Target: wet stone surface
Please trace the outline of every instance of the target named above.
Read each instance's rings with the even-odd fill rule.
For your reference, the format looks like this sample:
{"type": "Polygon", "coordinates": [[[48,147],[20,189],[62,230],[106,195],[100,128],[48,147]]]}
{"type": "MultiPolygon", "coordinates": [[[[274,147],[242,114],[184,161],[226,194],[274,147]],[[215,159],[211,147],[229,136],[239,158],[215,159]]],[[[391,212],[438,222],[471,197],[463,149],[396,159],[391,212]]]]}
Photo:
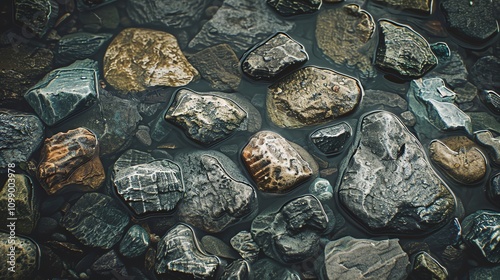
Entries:
{"type": "Polygon", "coordinates": [[[148,232],[142,227],[138,225],[134,225],[130,227],[123,237],[119,245],[119,252],[124,256],[128,258],[132,258],[140,256],[145,253],[150,243],[150,238],[148,232]]]}
{"type": "Polygon", "coordinates": [[[112,34],[107,33],[97,34],[90,33],[86,32],[80,32],[78,33],[70,34],[62,37],[58,42],[56,53],[56,59],[59,64],[66,64],[78,60],[89,58],[97,53],[100,49],[105,44],[112,38],[112,34]]]}
{"type": "Polygon", "coordinates": [[[432,9],[432,5],[433,1],[431,0],[373,0],[373,2],[389,6],[394,8],[419,12],[426,13],[430,13],[432,9]]]}
{"type": "Polygon", "coordinates": [[[464,242],[474,255],[479,259],[483,259],[490,263],[496,264],[500,263],[500,241],[497,239],[500,234],[500,229],[498,226],[500,222],[500,213],[494,211],[484,210],[479,210],[468,216],[462,222],[464,237],[464,242]]]}
{"type": "Polygon", "coordinates": [[[19,280],[30,279],[36,276],[40,260],[39,261],[38,245],[29,239],[20,236],[16,236],[15,243],[15,252],[13,258],[7,254],[11,253],[10,247],[13,245],[8,241],[10,236],[8,233],[0,232],[0,252],[4,257],[4,263],[0,268],[0,272],[3,277],[8,275],[10,279],[19,280]],[[8,269],[8,268],[14,266],[15,273],[8,269]],[[12,261],[12,263],[8,262],[12,261]]]}
{"type": "Polygon", "coordinates": [[[300,280],[301,278],[298,273],[290,269],[286,266],[284,266],[275,261],[270,259],[264,258],[258,261],[251,266],[255,279],[272,279],[295,280],[300,280]]]}
{"type": "Polygon", "coordinates": [[[310,136],[311,141],[322,153],[327,154],[337,154],[343,151],[345,145],[352,134],[352,129],[347,123],[343,122],[338,124],[322,128],[313,132],[310,136]]]}
{"type": "Polygon", "coordinates": [[[412,271],[410,275],[410,279],[427,279],[444,280],[448,279],[448,274],[446,270],[438,261],[433,258],[428,254],[424,252],[421,252],[416,255],[413,265],[412,271]]]}
{"type": "Polygon", "coordinates": [[[254,263],[257,259],[260,251],[259,245],[254,241],[251,233],[247,231],[241,231],[231,238],[230,241],[231,246],[240,254],[242,258],[250,263],[254,263]]]}
{"type": "Polygon", "coordinates": [[[14,3],[15,15],[15,19],[19,25],[30,31],[30,32],[38,37],[43,37],[56,22],[59,9],[58,3],[54,1],[34,0],[15,0],[14,3]],[[35,18],[34,15],[38,15],[35,18]]]}
{"type": "Polygon", "coordinates": [[[234,261],[226,267],[222,276],[218,279],[223,280],[242,280],[249,279],[251,274],[249,265],[246,261],[242,260],[238,260],[234,261]]]}
{"type": "Polygon", "coordinates": [[[493,203],[498,206],[500,207],[500,174],[495,174],[491,179],[487,189],[487,192],[488,196],[493,203]]]}
{"type": "Polygon", "coordinates": [[[490,90],[485,90],[481,92],[480,97],[484,104],[494,113],[498,115],[500,114],[500,96],[497,92],[490,90]]]}
{"type": "Polygon", "coordinates": [[[500,165],[500,138],[498,137],[494,137],[492,133],[491,132],[486,130],[487,131],[479,131],[474,134],[476,142],[487,149],[489,153],[488,152],[489,157],[495,164],[500,165]]]}
{"type": "Polygon", "coordinates": [[[477,60],[470,70],[471,78],[473,84],[477,86],[481,90],[491,90],[500,91],[500,83],[497,77],[500,75],[500,58],[492,56],[486,56],[477,60]]]}
{"type": "Polygon", "coordinates": [[[306,14],[313,13],[319,10],[320,6],[321,6],[322,2],[321,0],[266,0],[268,4],[276,10],[280,14],[284,16],[290,16],[302,14],[306,14]]]}
{"type": "Polygon", "coordinates": [[[370,108],[368,109],[389,110],[404,111],[408,109],[408,104],[406,100],[398,94],[385,91],[377,90],[366,90],[363,99],[363,106],[370,108]]]}
{"type": "Polygon", "coordinates": [[[104,254],[99,258],[92,264],[91,269],[94,272],[98,275],[105,276],[116,276],[117,273],[120,276],[129,276],[125,265],[118,255],[115,250],[111,250],[104,254]]]}
{"type": "MultiPolygon", "coordinates": [[[[0,190],[0,208],[6,210],[0,213],[0,218],[7,221],[14,217],[16,218],[15,225],[16,223],[16,233],[21,234],[30,234],[34,229],[37,223],[39,216],[39,198],[36,194],[31,178],[23,174],[16,174],[10,178],[14,180],[7,180],[0,190]],[[12,214],[8,209],[12,209],[12,197],[11,193],[15,193],[15,210],[12,214]]],[[[6,223],[1,229],[8,230],[7,225],[10,223],[6,223]]]]}

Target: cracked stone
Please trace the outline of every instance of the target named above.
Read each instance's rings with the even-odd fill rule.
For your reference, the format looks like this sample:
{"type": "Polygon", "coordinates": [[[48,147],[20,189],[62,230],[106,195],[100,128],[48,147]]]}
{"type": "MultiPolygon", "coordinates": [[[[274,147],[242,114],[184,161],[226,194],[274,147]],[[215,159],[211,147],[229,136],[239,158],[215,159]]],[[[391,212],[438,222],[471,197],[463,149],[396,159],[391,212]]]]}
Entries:
{"type": "Polygon", "coordinates": [[[122,255],[126,257],[131,258],[137,257],[143,255],[147,249],[150,243],[150,239],[149,234],[144,228],[138,225],[132,225],[124,236],[119,245],[119,251],[122,255]]]}
{"type": "Polygon", "coordinates": [[[430,14],[432,9],[432,0],[373,0],[373,2],[386,5],[397,9],[414,11],[423,13],[430,14]]]}
{"type": "Polygon", "coordinates": [[[254,240],[251,233],[247,231],[241,231],[231,238],[230,241],[231,246],[240,254],[242,258],[250,263],[254,263],[258,258],[260,250],[259,246],[254,240]]]}
{"type": "Polygon", "coordinates": [[[341,153],[344,149],[345,145],[352,134],[352,129],[347,123],[343,122],[337,124],[319,129],[313,132],[310,136],[311,141],[323,154],[333,155],[341,153]]]}
{"type": "Polygon", "coordinates": [[[488,210],[478,210],[465,218],[462,223],[464,235],[463,234],[463,239],[468,248],[472,251],[473,255],[482,260],[485,260],[490,263],[496,264],[500,263],[500,241],[498,237],[500,234],[500,213],[488,210]]]}
{"type": "Polygon", "coordinates": [[[40,38],[44,37],[53,26],[58,18],[59,7],[58,2],[54,1],[36,0],[14,0],[14,9],[15,11],[14,16],[17,23],[31,35],[32,34],[40,38]]]}

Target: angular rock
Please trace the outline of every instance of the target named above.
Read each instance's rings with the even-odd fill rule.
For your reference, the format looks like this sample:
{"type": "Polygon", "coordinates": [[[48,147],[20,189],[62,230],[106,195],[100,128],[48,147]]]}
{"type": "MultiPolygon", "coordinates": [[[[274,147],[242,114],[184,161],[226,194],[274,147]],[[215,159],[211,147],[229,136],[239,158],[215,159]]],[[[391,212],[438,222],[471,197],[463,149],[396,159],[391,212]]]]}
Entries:
{"type": "Polygon", "coordinates": [[[243,72],[255,80],[264,79],[271,79],[287,71],[304,63],[308,60],[308,56],[304,46],[284,33],[279,32],[258,45],[249,52],[242,61],[241,65],[243,72]]]}
{"type": "Polygon", "coordinates": [[[421,252],[416,255],[413,265],[412,271],[410,275],[410,279],[427,279],[440,280],[444,280],[448,279],[448,273],[445,267],[442,266],[438,261],[433,258],[428,254],[424,252],[421,252]]]}
{"type": "Polygon", "coordinates": [[[8,231],[7,225],[8,225],[9,218],[16,218],[15,224],[16,234],[30,234],[36,226],[39,215],[39,200],[35,193],[35,189],[33,186],[31,178],[23,174],[8,173],[13,175],[12,177],[8,176],[8,178],[3,186],[0,190],[0,208],[4,210],[0,214],[0,218],[5,221],[7,221],[1,228],[8,231]],[[15,194],[15,210],[11,211],[11,207],[9,201],[12,202],[11,194],[15,194]]]}
{"type": "Polygon", "coordinates": [[[494,91],[490,90],[485,90],[481,92],[480,97],[484,104],[494,113],[498,115],[500,115],[500,95],[494,91]]]}
{"type": "Polygon", "coordinates": [[[500,173],[497,173],[491,178],[490,182],[487,187],[487,192],[488,196],[493,203],[498,206],[500,206],[500,173]]]}
{"type": "Polygon", "coordinates": [[[0,135],[3,135],[0,139],[0,168],[4,168],[11,163],[19,163],[28,161],[32,154],[40,145],[42,141],[44,133],[44,126],[38,117],[34,115],[11,110],[0,109],[0,135]]]}
{"type": "Polygon", "coordinates": [[[270,279],[291,280],[298,280],[302,279],[297,272],[290,269],[289,266],[284,266],[270,259],[266,258],[260,260],[253,264],[251,268],[253,272],[254,279],[270,279]]]}
{"type": "Polygon", "coordinates": [[[317,198],[323,203],[327,203],[330,202],[333,197],[333,188],[328,180],[323,178],[318,178],[313,181],[309,187],[309,192],[317,198]]]}
{"type": "Polygon", "coordinates": [[[25,238],[15,235],[15,231],[11,236],[9,233],[0,232],[0,253],[3,257],[3,264],[0,268],[0,272],[4,279],[23,280],[28,279],[32,279],[36,276],[39,265],[39,249],[37,244],[30,239],[25,238]],[[8,255],[12,252],[10,248],[13,246],[11,239],[15,241],[14,249],[15,249],[13,256],[8,255]],[[14,272],[8,269],[10,267],[14,267],[14,272]],[[13,235],[15,239],[9,238],[13,235]]]}
{"type": "Polygon", "coordinates": [[[385,5],[396,8],[397,9],[405,10],[409,10],[423,13],[430,14],[432,11],[432,7],[433,1],[431,0],[373,0],[373,2],[385,5]]]}
{"type": "Polygon", "coordinates": [[[238,259],[240,258],[237,252],[234,250],[222,240],[214,236],[210,235],[206,235],[202,237],[201,242],[202,248],[208,253],[220,257],[227,259],[238,259]]]}
{"type": "Polygon", "coordinates": [[[343,122],[337,124],[319,129],[311,133],[310,137],[311,141],[322,153],[331,155],[341,153],[343,150],[345,145],[352,134],[352,129],[347,123],[343,122]]]}
{"type": "Polygon", "coordinates": [[[257,259],[260,251],[259,245],[254,241],[252,236],[250,232],[246,231],[241,231],[231,238],[230,241],[231,246],[240,254],[242,258],[250,263],[254,263],[257,259]]]}
{"type": "Polygon", "coordinates": [[[263,1],[256,2],[252,0],[226,0],[209,21],[205,23],[200,31],[190,42],[188,46],[197,50],[222,43],[228,43],[238,54],[269,36],[279,31],[286,32],[293,28],[294,24],[277,18],[269,6],[263,1]]]}
{"type": "Polygon", "coordinates": [[[495,164],[500,165],[500,137],[494,137],[492,133],[487,130],[483,130],[485,131],[481,131],[475,132],[475,140],[481,145],[488,149],[489,153],[488,153],[490,158],[495,164]]]}
{"type": "Polygon", "coordinates": [[[408,26],[386,20],[379,20],[380,30],[380,37],[375,58],[375,65],[381,69],[392,73],[406,79],[417,78],[422,76],[432,69],[438,62],[428,43],[423,37],[408,26]]]}
{"type": "Polygon", "coordinates": [[[419,234],[431,231],[439,227],[450,219],[455,210],[455,197],[442,180],[432,168],[426,157],[424,150],[419,142],[396,116],[388,112],[381,111],[365,115],[358,125],[358,131],[351,150],[339,169],[339,177],[337,184],[338,193],[340,202],[365,226],[369,229],[378,232],[419,234]]]}
{"type": "Polygon", "coordinates": [[[430,47],[431,49],[438,59],[438,63],[441,63],[449,61],[451,57],[451,51],[447,43],[443,42],[438,42],[430,44],[430,47]]]}
{"type": "Polygon", "coordinates": [[[500,234],[500,213],[488,210],[478,210],[465,218],[462,223],[464,233],[463,238],[464,242],[474,255],[479,259],[484,260],[490,263],[496,264],[500,263],[500,241],[498,237],[500,234]]]}
{"type": "Polygon", "coordinates": [[[239,85],[241,81],[241,74],[238,67],[240,61],[229,44],[221,44],[207,48],[193,55],[188,58],[190,62],[200,73],[203,78],[210,82],[211,87],[216,90],[233,92],[231,91],[237,91],[239,85]]]}
{"type": "Polygon", "coordinates": [[[500,58],[492,56],[485,56],[478,59],[474,64],[470,70],[470,76],[473,84],[481,90],[489,90],[500,91],[500,82],[498,78],[500,74],[500,58]]]}
{"type": "Polygon", "coordinates": [[[340,239],[328,242],[324,250],[325,257],[324,274],[324,279],[399,279],[401,280],[406,279],[409,265],[408,255],[402,249],[398,242],[398,239],[390,239],[377,241],[366,239],[356,239],[349,236],[340,239]]]}
{"type": "Polygon", "coordinates": [[[322,0],[267,0],[267,3],[272,7],[280,14],[283,16],[290,16],[302,14],[306,14],[313,13],[319,10],[322,3],[322,0]]]}
{"type": "Polygon", "coordinates": [[[186,85],[198,77],[198,71],[189,63],[180,49],[176,39],[173,35],[165,32],[141,28],[129,28],[121,31],[113,40],[108,47],[104,56],[103,68],[106,81],[117,90],[126,91],[143,91],[151,87],[158,86],[163,86],[176,87],[186,85]],[[154,43],[154,47],[150,47],[154,43]]]}
{"type": "Polygon", "coordinates": [[[107,43],[111,39],[112,35],[107,33],[100,34],[96,34],[84,32],[79,32],[77,33],[69,34],[62,37],[58,42],[56,53],[56,61],[60,64],[64,64],[72,62],[78,60],[89,58],[97,53],[103,45],[107,43]]]}
{"type": "Polygon", "coordinates": [[[73,187],[77,186],[80,191],[89,191],[97,189],[104,182],[105,174],[102,164],[99,158],[99,149],[96,135],[87,129],[82,127],[65,132],[58,133],[49,138],[45,139],[43,147],[41,151],[41,159],[38,168],[38,176],[42,186],[49,195],[53,194],[61,190],[67,186],[73,187]]]}
{"type": "Polygon", "coordinates": [[[119,252],[124,256],[128,258],[132,258],[140,256],[145,253],[150,243],[150,239],[149,234],[144,228],[138,225],[132,225],[124,236],[119,245],[119,252]]]}
{"type": "Polygon", "coordinates": [[[235,260],[230,264],[226,267],[222,275],[219,279],[222,280],[245,280],[251,278],[251,274],[250,267],[247,261],[243,260],[235,260]]]}
{"type": "Polygon", "coordinates": [[[192,229],[181,224],[176,226],[166,233],[159,243],[156,256],[155,269],[156,273],[160,275],[165,275],[190,276],[196,278],[209,278],[214,276],[216,270],[220,263],[219,258],[207,254],[199,247],[197,239],[192,229]]]}
{"type": "Polygon", "coordinates": [[[261,131],[253,136],[242,152],[242,157],[245,165],[252,178],[257,184],[259,190],[267,192],[276,192],[281,193],[286,192],[296,187],[302,182],[310,178],[313,172],[309,164],[298,152],[287,140],[278,134],[270,131],[261,131]]]}
{"type": "Polygon", "coordinates": [[[184,197],[178,206],[178,215],[180,220],[209,232],[219,232],[231,225],[248,216],[253,214],[257,209],[258,205],[256,192],[251,185],[238,169],[236,165],[225,155],[216,151],[195,151],[187,153],[180,154],[175,157],[175,162],[180,163],[183,173],[186,191],[184,197]]]}
{"type": "Polygon", "coordinates": [[[155,160],[150,153],[144,152],[138,150],[130,149],[123,153],[117,160],[114,164],[113,167],[113,176],[114,176],[118,173],[130,167],[146,163],[151,162],[155,160]]]}
{"type": "Polygon", "coordinates": [[[365,95],[363,97],[363,106],[367,107],[371,109],[383,110],[400,111],[406,111],[408,105],[406,100],[398,94],[380,90],[374,90],[370,89],[365,91],[365,95]]]}
{"type": "Polygon", "coordinates": [[[149,146],[152,144],[152,140],[150,136],[150,128],[147,126],[143,125],[139,125],[138,128],[137,132],[135,134],[136,139],[142,144],[148,146],[149,146]]]}
{"type": "Polygon", "coordinates": [[[267,256],[283,263],[294,263],[303,261],[315,255],[320,249],[319,237],[327,229],[329,220],[319,200],[309,194],[286,202],[281,209],[275,213],[265,213],[258,216],[252,221],[251,231],[255,241],[262,249],[267,256]]]}
{"type": "Polygon", "coordinates": [[[87,246],[108,249],[120,241],[124,230],[129,221],[129,218],[119,205],[116,204],[112,198],[106,195],[98,193],[87,193],[80,197],[78,201],[72,206],[62,219],[61,224],[70,232],[82,243],[87,246]]]}
{"type": "Polygon", "coordinates": [[[88,108],[96,102],[99,88],[98,62],[89,59],[77,61],[68,66],[59,68],[52,71],[48,74],[27,92],[24,97],[37,114],[47,125],[51,126],[76,113],[88,108]]]}
{"type": "Polygon", "coordinates": [[[371,40],[375,29],[375,22],[370,14],[355,4],[349,4],[337,9],[333,9],[323,10],[318,16],[315,33],[318,46],[323,52],[328,57],[336,64],[346,66],[354,71],[358,72],[362,79],[371,78],[376,77],[376,72],[372,64],[372,54],[375,49],[371,40]]]}
{"type": "Polygon", "coordinates": [[[310,66],[298,70],[271,85],[268,89],[266,106],[268,116],[275,125],[285,128],[298,128],[320,124],[336,119],[352,112],[360,102],[363,91],[361,84],[355,79],[329,69],[310,66]]]}
{"type": "Polygon", "coordinates": [[[490,114],[486,112],[467,112],[467,115],[471,118],[473,131],[484,130],[489,130],[497,134],[500,134],[500,120],[490,114]]]}
{"type": "Polygon", "coordinates": [[[128,275],[127,269],[125,265],[118,255],[115,250],[111,250],[100,257],[92,264],[91,269],[94,272],[99,275],[106,276],[117,276],[114,274],[117,274],[124,277],[128,275]]]}
{"type": "Polygon", "coordinates": [[[415,126],[416,122],[416,118],[414,114],[413,113],[409,111],[405,111],[400,114],[400,117],[403,122],[406,126],[411,127],[415,126]]]}
{"type": "Polygon", "coordinates": [[[15,12],[14,15],[15,19],[28,35],[25,35],[31,37],[35,35],[40,38],[44,36],[54,25],[58,18],[59,6],[56,1],[32,0],[14,0],[14,8],[15,12]]]}

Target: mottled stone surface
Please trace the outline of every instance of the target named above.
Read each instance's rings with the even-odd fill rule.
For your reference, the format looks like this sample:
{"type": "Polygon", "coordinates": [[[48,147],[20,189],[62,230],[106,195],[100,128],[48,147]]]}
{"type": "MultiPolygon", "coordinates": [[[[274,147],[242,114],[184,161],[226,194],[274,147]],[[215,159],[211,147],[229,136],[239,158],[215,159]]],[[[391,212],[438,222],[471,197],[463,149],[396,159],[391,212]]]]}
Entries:
{"type": "Polygon", "coordinates": [[[56,50],[56,61],[60,64],[64,64],[72,62],[78,60],[89,58],[97,53],[103,45],[107,43],[111,38],[113,34],[104,33],[100,34],[96,34],[85,32],[79,32],[77,33],[69,34],[62,37],[58,42],[56,50]]]}
{"type": "Polygon", "coordinates": [[[468,73],[465,63],[461,55],[456,51],[452,51],[449,58],[445,61],[440,61],[437,67],[433,71],[429,73],[428,77],[437,77],[442,79],[452,88],[460,87],[467,83],[468,73]]]}
{"type": "Polygon", "coordinates": [[[180,224],[168,231],[162,238],[159,244],[156,256],[155,269],[156,273],[160,275],[173,275],[206,279],[214,276],[216,270],[220,262],[217,257],[209,255],[202,251],[198,244],[198,241],[192,229],[182,224],[180,224]]]}
{"type": "Polygon", "coordinates": [[[428,254],[424,252],[421,252],[416,255],[413,265],[412,271],[410,275],[410,279],[427,279],[440,280],[444,280],[448,279],[448,273],[445,267],[442,266],[437,260],[433,258],[428,254]]]}
{"type": "Polygon", "coordinates": [[[34,86],[28,90],[24,97],[40,118],[48,125],[53,125],[59,122],[73,114],[81,111],[93,105],[97,99],[99,88],[98,81],[99,77],[98,72],[98,62],[88,59],[77,61],[68,66],[59,68],[52,71],[48,74],[34,86]]]}
{"type": "Polygon", "coordinates": [[[327,154],[337,154],[342,152],[346,143],[352,134],[352,129],[347,123],[343,122],[337,124],[319,129],[313,132],[310,136],[311,141],[322,153],[327,154]]]}
{"type": "Polygon", "coordinates": [[[323,203],[329,203],[333,197],[333,188],[331,184],[327,179],[322,178],[318,178],[313,181],[309,187],[309,192],[317,198],[323,203]]]}
{"type": "Polygon", "coordinates": [[[65,227],[70,232],[81,242],[85,245],[92,247],[98,247],[104,249],[109,249],[120,241],[124,230],[129,221],[129,218],[119,205],[116,204],[112,198],[106,195],[98,193],[87,193],[80,197],[76,203],[66,213],[61,221],[61,225],[65,227]]]}
{"type": "Polygon", "coordinates": [[[365,91],[365,95],[363,97],[363,106],[368,109],[388,110],[393,111],[406,111],[408,107],[408,104],[406,100],[398,94],[380,90],[369,89],[365,91]]]}
{"type": "Polygon", "coordinates": [[[498,78],[500,75],[500,58],[492,56],[485,56],[478,59],[474,64],[470,70],[470,76],[473,84],[477,86],[481,90],[491,90],[500,91],[500,81],[498,78]]]}
{"type": "Polygon", "coordinates": [[[495,205],[500,206],[500,173],[496,173],[491,179],[487,187],[487,194],[490,199],[495,205]]]}
{"type": "Polygon", "coordinates": [[[124,236],[119,245],[119,252],[124,256],[130,258],[138,257],[145,253],[150,243],[150,239],[149,234],[144,228],[138,225],[134,225],[130,227],[124,236]]]}
{"type": "Polygon", "coordinates": [[[200,31],[190,42],[188,46],[194,49],[200,49],[222,43],[228,43],[238,54],[269,36],[279,31],[286,32],[293,28],[295,24],[279,19],[268,5],[264,1],[244,0],[226,0],[209,21],[205,23],[200,31]]]}
{"type": "Polygon", "coordinates": [[[297,185],[311,177],[313,172],[310,166],[297,151],[290,144],[287,140],[278,134],[270,131],[261,131],[253,136],[244,148],[242,152],[242,158],[246,167],[254,181],[256,182],[259,190],[267,192],[276,192],[280,193],[285,192],[297,187],[297,185]]]}
{"type": "Polygon", "coordinates": [[[361,84],[355,79],[329,69],[310,66],[298,70],[271,85],[268,90],[266,106],[268,116],[275,125],[285,128],[299,128],[324,123],[336,119],[353,111],[361,100],[363,90],[361,84]]]}
{"type": "Polygon", "coordinates": [[[490,90],[483,90],[479,96],[480,96],[482,102],[494,113],[498,115],[500,115],[500,96],[497,92],[490,90]]]}
{"type": "Polygon", "coordinates": [[[317,254],[320,249],[319,239],[321,234],[327,229],[329,220],[319,200],[309,194],[286,202],[278,212],[264,213],[256,217],[252,222],[251,231],[255,241],[262,249],[267,256],[284,263],[293,263],[302,261],[317,254]]]}
{"type": "Polygon", "coordinates": [[[206,235],[201,238],[201,247],[208,253],[220,257],[227,259],[239,259],[240,257],[238,253],[232,248],[222,240],[214,236],[210,235],[206,235]]]}
{"type": "Polygon", "coordinates": [[[284,266],[275,261],[267,258],[263,258],[253,264],[251,268],[255,279],[269,279],[292,280],[298,280],[302,279],[298,273],[289,268],[289,266],[284,266]]]}
{"type": "Polygon", "coordinates": [[[97,189],[104,182],[105,176],[105,172],[99,157],[99,149],[96,135],[92,132],[85,128],[81,128],[58,133],[49,138],[45,139],[43,147],[41,151],[41,159],[38,168],[38,178],[46,192],[51,195],[59,191],[67,186],[78,186],[78,190],[89,191],[97,189]]]}
{"type": "Polygon", "coordinates": [[[337,9],[333,9],[323,10],[318,16],[316,24],[316,39],[319,47],[327,57],[329,57],[334,63],[347,66],[357,72],[361,78],[372,78],[376,76],[376,72],[372,64],[372,55],[374,48],[373,44],[370,39],[372,38],[375,28],[375,23],[371,15],[355,4],[349,4],[337,9]]]}
{"type": "Polygon", "coordinates": [[[37,275],[37,271],[39,264],[39,249],[37,245],[29,239],[19,236],[15,236],[14,239],[9,239],[10,237],[9,233],[0,232],[0,254],[2,255],[3,263],[0,267],[0,272],[3,279],[21,280],[32,279],[37,275]],[[9,240],[14,240],[15,244],[15,249],[14,256],[8,256],[11,252],[10,247],[11,249],[12,244],[9,240]],[[8,268],[14,266],[15,272],[8,270],[8,268]]]}
{"type": "Polygon", "coordinates": [[[251,278],[252,273],[251,275],[250,267],[247,261],[243,260],[235,260],[225,268],[223,273],[219,279],[222,280],[245,280],[251,278]]]}
{"type": "Polygon", "coordinates": [[[271,79],[283,73],[292,68],[304,63],[308,60],[308,55],[304,47],[298,42],[289,36],[283,33],[278,33],[258,45],[249,52],[241,62],[241,65],[243,72],[252,78],[257,80],[262,79],[271,79]]]}
{"type": "Polygon", "coordinates": [[[396,116],[388,112],[381,111],[368,114],[363,117],[358,125],[358,131],[351,150],[339,169],[339,178],[337,185],[340,202],[365,226],[369,229],[377,232],[418,234],[436,229],[450,219],[455,210],[455,197],[432,168],[420,143],[396,116]]]}
{"type": "Polygon", "coordinates": [[[256,193],[251,185],[238,169],[238,168],[228,157],[221,153],[216,151],[195,151],[181,154],[175,157],[175,162],[179,163],[182,169],[185,183],[186,193],[178,207],[178,213],[180,220],[209,232],[219,232],[223,230],[227,227],[252,214],[256,211],[258,206],[256,193]]]}
{"type": "Polygon", "coordinates": [[[322,2],[321,0],[267,0],[267,3],[272,7],[280,14],[283,16],[290,16],[302,14],[306,14],[313,13],[319,10],[320,6],[321,6],[322,2]]]}
{"type": "Polygon", "coordinates": [[[490,158],[495,164],[500,165],[500,137],[494,137],[492,133],[487,130],[483,130],[485,131],[479,131],[474,134],[476,142],[484,147],[490,152],[488,153],[490,158]]]}
{"type": "Polygon", "coordinates": [[[59,7],[58,2],[54,1],[36,0],[14,0],[14,17],[18,24],[25,29],[30,38],[34,35],[41,38],[54,26],[58,17],[59,7]]]}
{"type": "Polygon", "coordinates": [[[189,63],[180,49],[176,38],[172,35],[165,32],[141,28],[129,28],[121,31],[113,40],[108,47],[104,56],[103,68],[105,80],[117,90],[126,91],[143,91],[150,87],[159,86],[163,86],[176,87],[186,85],[198,77],[198,71],[189,63]]]}
{"type": "Polygon", "coordinates": [[[247,231],[241,231],[231,238],[230,241],[231,246],[240,254],[242,258],[250,263],[254,263],[257,259],[260,251],[259,245],[254,241],[251,233],[247,231]]]}
{"type": "Polygon", "coordinates": [[[127,13],[134,22],[138,24],[151,24],[169,28],[181,28],[190,27],[199,20],[207,3],[207,0],[176,0],[178,1],[165,0],[155,1],[151,0],[139,1],[127,0],[127,13]]]}
{"type": "Polygon", "coordinates": [[[397,279],[401,280],[406,279],[409,265],[408,255],[403,250],[399,244],[397,239],[390,239],[377,241],[366,239],[355,239],[348,236],[340,239],[328,242],[324,250],[325,260],[324,269],[324,279],[334,280],[335,279],[397,279]]]}
{"type": "Polygon", "coordinates": [[[500,263],[500,241],[498,237],[500,234],[500,213],[488,210],[478,210],[465,218],[462,223],[464,236],[463,237],[464,241],[467,246],[477,258],[488,261],[487,262],[496,264],[500,263]]]}
{"type": "Polygon", "coordinates": [[[412,78],[421,77],[434,67],[438,62],[428,43],[423,37],[408,26],[386,20],[379,20],[380,30],[380,36],[375,58],[375,65],[384,70],[395,74],[403,78],[412,78]]]}
{"type": "Polygon", "coordinates": [[[496,266],[494,267],[480,267],[472,268],[469,272],[469,280],[497,280],[499,279],[500,271],[500,266],[496,266]]]}
{"type": "Polygon", "coordinates": [[[241,81],[241,74],[239,70],[239,60],[232,48],[227,44],[220,44],[215,46],[209,47],[195,54],[188,57],[190,62],[200,73],[203,78],[210,82],[211,87],[216,90],[233,92],[231,91],[237,91],[239,85],[241,81]]]}
{"type": "Polygon", "coordinates": [[[38,117],[34,115],[11,110],[0,109],[0,135],[3,135],[0,139],[0,167],[5,168],[10,163],[18,163],[27,161],[31,156],[32,153],[38,148],[42,141],[44,132],[44,126],[38,117]]]}
{"type": "Polygon", "coordinates": [[[432,0],[373,0],[373,2],[389,6],[398,9],[407,10],[418,11],[416,12],[426,13],[430,14],[432,9],[432,0]]]}
{"type": "Polygon", "coordinates": [[[473,131],[484,130],[489,130],[495,133],[500,134],[500,120],[491,114],[487,112],[467,112],[467,115],[471,118],[473,131]]]}

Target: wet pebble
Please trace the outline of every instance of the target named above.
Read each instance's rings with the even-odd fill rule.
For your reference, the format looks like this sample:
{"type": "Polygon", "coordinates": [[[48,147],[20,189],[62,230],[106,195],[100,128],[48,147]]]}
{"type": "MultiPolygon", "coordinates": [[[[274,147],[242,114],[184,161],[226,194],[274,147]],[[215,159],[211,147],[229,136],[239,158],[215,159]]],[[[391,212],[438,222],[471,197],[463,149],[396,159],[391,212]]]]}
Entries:
{"type": "Polygon", "coordinates": [[[9,233],[0,232],[0,252],[3,256],[4,264],[0,268],[0,274],[5,276],[10,275],[9,279],[20,280],[31,279],[36,276],[40,259],[38,245],[31,240],[20,236],[15,236],[15,250],[13,254],[10,248],[13,246],[9,238],[10,237],[9,233]],[[8,268],[14,267],[15,272],[14,273],[8,268]]]}
{"type": "Polygon", "coordinates": [[[302,14],[306,14],[313,13],[319,10],[320,6],[321,6],[322,2],[321,0],[267,0],[267,3],[272,7],[280,14],[283,16],[290,16],[302,14]]]}
{"type": "Polygon", "coordinates": [[[56,61],[60,64],[66,64],[78,60],[89,58],[97,53],[100,49],[105,44],[112,38],[112,34],[107,33],[97,34],[90,33],[86,32],[79,32],[63,36],[58,42],[56,52],[56,61]]]}
{"type": "Polygon", "coordinates": [[[410,275],[410,279],[427,279],[440,280],[444,280],[448,279],[448,274],[445,267],[444,267],[435,259],[425,252],[421,252],[416,255],[414,260],[413,267],[412,271],[410,275]]]}
{"type": "Polygon", "coordinates": [[[341,153],[344,149],[348,141],[352,134],[352,128],[347,123],[343,122],[337,124],[322,128],[315,131],[310,135],[311,142],[324,154],[333,155],[341,153]]]}
{"type": "MultiPolygon", "coordinates": [[[[498,78],[500,74],[500,58],[492,56],[485,56],[478,59],[474,64],[470,70],[471,79],[473,84],[478,87],[479,90],[489,90],[500,91],[500,82],[498,78]]],[[[487,2],[486,0],[481,2],[487,2]]]]}
{"type": "Polygon", "coordinates": [[[329,203],[333,197],[333,189],[330,183],[327,179],[322,178],[318,178],[313,181],[309,187],[309,192],[317,198],[323,203],[329,203]]]}
{"type": "Polygon", "coordinates": [[[128,230],[125,234],[119,245],[119,252],[124,256],[128,258],[132,258],[140,256],[144,254],[148,247],[150,243],[150,239],[149,234],[144,228],[138,225],[134,225],[128,229],[128,230]]]}

